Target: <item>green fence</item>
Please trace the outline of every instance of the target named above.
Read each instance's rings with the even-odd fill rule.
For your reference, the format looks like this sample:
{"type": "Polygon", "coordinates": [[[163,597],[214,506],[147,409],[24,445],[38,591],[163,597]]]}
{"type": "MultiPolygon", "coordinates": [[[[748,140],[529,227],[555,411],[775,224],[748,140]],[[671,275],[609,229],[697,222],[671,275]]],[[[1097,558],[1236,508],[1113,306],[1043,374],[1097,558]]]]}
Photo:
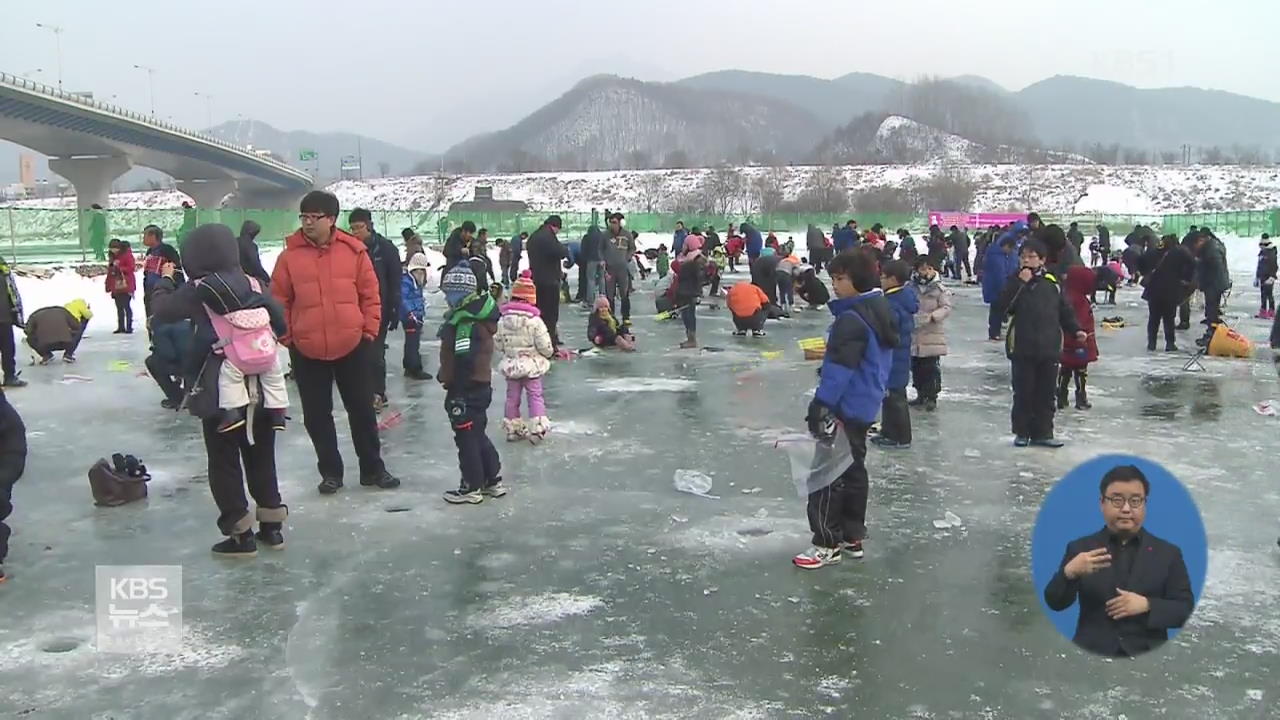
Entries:
{"type": "MultiPolygon", "coordinates": [[[[80,227],[88,227],[93,212],[70,209],[0,208],[0,253],[16,262],[94,261],[94,249],[81,242],[80,227]]],[[[523,212],[480,212],[452,213],[433,211],[373,210],[374,225],[381,232],[397,242],[402,228],[412,228],[429,242],[441,243],[450,230],[468,219],[497,239],[535,230],[551,213],[561,216],[565,237],[578,238],[594,222],[602,222],[602,212],[574,212],[547,210],[523,212]]],[[[679,220],[687,226],[713,226],[723,234],[728,225],[750,220],[760,230],[795,236],[798,242],[810,223],[826,231],[855,217],[863,229],[879,222],[891,232],[902,226],[917,234],[927,229],[926,215],[875,213],[837,213],[815,214],[783,213],[723,216],[718,214],[626,213],[626,227],[639,232],[671,233],[679,220]]],[[[214,209],[122,209],[105,211],[109,238],[121,238],[139,245],[143,228],[152,223],[162,228],[168,238],[179,237],[183,231],[206,223],[223,223],[238,231],[244,221],[253,220],[263,228],[257,240],[264,248],[278,247],[286,236],[298,227],[297,212],[285,210],[214,209]]],[[[1087,235],[1096,224],[1105,224],[1117,234],[1136,224],[1149,224],[1163,232],[1183,234],[1190,225],[1208,226],[1220,235],[1229,234],[1252,237],[1264,232],[1280,236],[1280,209],[1169,215],[1131,215],[1097,214],[1062,215],[1043,213],[1045,222],[1078,222],[1087,235]]]]}

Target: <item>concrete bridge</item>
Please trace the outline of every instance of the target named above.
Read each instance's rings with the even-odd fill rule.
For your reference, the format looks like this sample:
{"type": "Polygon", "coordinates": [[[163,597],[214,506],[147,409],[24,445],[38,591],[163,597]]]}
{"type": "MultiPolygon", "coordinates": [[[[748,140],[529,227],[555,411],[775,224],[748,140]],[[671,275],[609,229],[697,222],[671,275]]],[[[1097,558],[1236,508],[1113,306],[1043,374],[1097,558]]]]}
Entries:
{"type": "Polygon", "coordinates": [[[270,209],[296,207],[297,200],[312,187],[312,178],[303,171],[247,149],[128,110],[92,100],[5,73],[0,73],[0,137],[49,156],[49,168],[72,184],[77,196],[77,208],[86,209],[95,203],[107,208],[111,183],[134,165],[155,169],[174,177],[179,189],[191,196],[199,207],[218,208],[230,197],[234,206],[270,209]]]}

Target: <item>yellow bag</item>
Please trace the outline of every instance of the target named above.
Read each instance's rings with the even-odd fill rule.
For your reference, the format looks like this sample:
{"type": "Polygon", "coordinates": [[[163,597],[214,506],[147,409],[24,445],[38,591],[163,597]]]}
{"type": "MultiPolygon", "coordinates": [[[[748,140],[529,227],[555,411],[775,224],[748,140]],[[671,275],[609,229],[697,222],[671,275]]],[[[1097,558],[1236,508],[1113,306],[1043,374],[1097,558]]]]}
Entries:
{"type": "Polygon", "coordinates": [[[1215,329],[1208,346],[1207,354],[1216,357],[1250,358],[1253,354],[1253,343],[1246,337],[1223,324],[1218,324],[1215,329]]]}

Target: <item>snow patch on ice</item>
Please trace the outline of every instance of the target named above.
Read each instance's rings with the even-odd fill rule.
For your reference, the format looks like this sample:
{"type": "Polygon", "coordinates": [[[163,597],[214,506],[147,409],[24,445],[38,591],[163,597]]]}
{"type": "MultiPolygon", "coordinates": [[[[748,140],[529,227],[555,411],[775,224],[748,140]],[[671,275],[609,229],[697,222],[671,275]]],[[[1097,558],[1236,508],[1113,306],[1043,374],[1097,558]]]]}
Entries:
{"type": "Polygon", "coordinates": [[[568,617],[586,615],[604,606],[604,600],[595,596],[558,592],[511,598],[472,615],[468,622],[471,626],[479,628],[498,628],[502,629],[523,626],[550,624],[568,617]]]}
{"type": "Polygon", "coordinates": [[[636,378],[621,378],[597,380],[591,382],[599,392],[620,393],[645,392],[683,392],[696,390],[696,382],[692,380],[673,378],[636,378]]]}

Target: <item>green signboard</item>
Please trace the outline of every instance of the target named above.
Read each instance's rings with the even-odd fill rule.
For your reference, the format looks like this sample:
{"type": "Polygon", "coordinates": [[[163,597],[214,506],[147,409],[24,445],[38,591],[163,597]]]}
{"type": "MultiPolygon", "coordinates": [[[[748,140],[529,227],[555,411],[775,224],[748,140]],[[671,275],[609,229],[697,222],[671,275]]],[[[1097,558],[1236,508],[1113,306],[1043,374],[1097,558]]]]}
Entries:
{"type": "Polygon", "coordinates": [[[318,155],[316,151],[308,149],[299,150],[299,161],[312,161],[317,159],[318,155]]]}

